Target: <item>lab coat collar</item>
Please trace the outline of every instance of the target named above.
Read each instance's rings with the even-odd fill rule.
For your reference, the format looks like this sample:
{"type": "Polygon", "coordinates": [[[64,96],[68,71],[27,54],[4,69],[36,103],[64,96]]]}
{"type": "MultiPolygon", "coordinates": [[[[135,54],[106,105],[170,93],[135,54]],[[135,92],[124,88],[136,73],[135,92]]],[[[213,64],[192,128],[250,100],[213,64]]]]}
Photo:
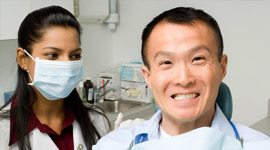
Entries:
{"type": "Polygon", "coordinates": [[[45,133],[41,133],[38,128],[35,128],[30,134],[30,139],[32,146],[31,144],[32,149],[46,150],[50,149],[51,150],[58,150],[58,148],[57,147],[49,136],[49,135],[45,133]]]}
{"type": "MultiPolygon", "coordinates": [[[[57,146],[55,144],[52,140],[47,133],[41,133],[38,128],[36,128],[30,132],[29,135],[31,146],[33,150],[39,149],[37,150],[58,150],[57,146]]],[[[73,125],[73,134],[74,146],[74,150],[86,150],[86,146],[83,139],[80,126],[78,122],[75,119],[72,125],[73,125]],[[83,149],[78,149],[79,145],[81,147],[82,145],[83,149]]],[[[12,145],[12,150],[17,150],[18,148],[18,147],[17,143],[16,143],[12,145]]]]}
{"type": "MultiPolygon", "coordinates": [[[[58,148],[57,147],[49,136],[50,135],[42,133],[37,129],[38,128],[34,129],[32,136],[29,137],[33,139],[30,140],[35,142],[33,142],[33,149],[46,150],[50,149],[51,150],[58,150],[58,148]]],[[[81,147],[82,145],[83,149],[84,150],[86,150],[86,146],[83,139],[81,129],[79,124],[75,119],[72,125],[73,125],[73,134],[74,150],[77,150],[79,146],[81,147]]]]}
{"type": "Polygon", "coordinates": [[[75,120],[73,124],[73,137],[77,137],[72,139],[75,141],[73,141],[74,143],[74,150],[85,150],[87,149],[85,144],[84,142],[84,138],[83,140],[81,129],[79,123],[75,120]],[[83,149],[80,149],[81,146],[83,149]]]}
{"type": "MultiPolygon", "coordinates": [[[[25,134],[31,133],[30,132],[36,128],[37,128],[43,133],[54,134],[58,134],[49,127],[48,126],[41,123],[36,116],[32,110],[29,116],[29,132],[25,134]]],[[[68,127],[73,124],[73,123],[75,119],[75,115],[72,111],[70,107],[66,107],[65,116],[64,123],[63,121],[63,126],[61,130],[62,130],[61,132],[67,127],[68,127]]],[[[10,136],[11,134],[9,142],[9,146],[17,142],[17,138],[16,132],[12,132],[13,130],[12,131],[14,124],[14,119],[10,119],[10,136]]],[[[15,98],[12,103],[11,105],[11,109],[16,104],[17,98],[15,98]]]]}

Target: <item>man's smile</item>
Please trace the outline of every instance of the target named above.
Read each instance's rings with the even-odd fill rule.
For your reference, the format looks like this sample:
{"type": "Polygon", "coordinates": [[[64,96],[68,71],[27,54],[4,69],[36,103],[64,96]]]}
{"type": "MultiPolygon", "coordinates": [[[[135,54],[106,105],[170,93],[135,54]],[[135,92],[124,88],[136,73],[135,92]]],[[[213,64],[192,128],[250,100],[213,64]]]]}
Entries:
{"type": "Polygon", "coordinates": [[[172,98],[176,100],[182,101],[183,100],[188,100],[193,99],[199,96],[201,94],[197,93],[193,93],[189,94],[178,94],[172,95],[172,98]]]}

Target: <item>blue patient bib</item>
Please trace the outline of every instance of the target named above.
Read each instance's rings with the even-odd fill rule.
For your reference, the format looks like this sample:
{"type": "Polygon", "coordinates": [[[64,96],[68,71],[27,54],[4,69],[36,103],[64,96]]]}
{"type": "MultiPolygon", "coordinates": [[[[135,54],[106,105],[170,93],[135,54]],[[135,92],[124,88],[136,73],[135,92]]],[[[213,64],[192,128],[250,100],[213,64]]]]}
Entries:
{"type": "MultiPolygon", "coordinates": [[[[227,136],[226,134],[216,129],[211,128],[207,127],[202,127],[180,135],[174,136],[170,138],[158,139],[146,141],[135,145],[130,150],[270,150],[270,140],[266,141],[253,142],[247,143],[244,142],[243,149],[241,143],[241,142],[234,137],[227,136]]],[[[112,141],[108,141],[107,143],[104,141],[102,145],[94,146],[93,149],[96,150],[127,150],[130,145],[126,145],[112,141]]],[[[146,137],[141,138],[137,137],[139,139],[144,140],[146,137]]]]}
{"type": "Polygon", "coordinates": [[[180,149],[187,150],[242,150],[241,142],[233,137],[230,137],[226,135],[222,132],[218,130],[212,128],[206,127],[202,127],[180,135],[174,136],[170,138],[161,139],[153,140],[135,145],[132,149],[133,150],[162,150],[166,149],[171,150],[176,150],[180,149]]]}

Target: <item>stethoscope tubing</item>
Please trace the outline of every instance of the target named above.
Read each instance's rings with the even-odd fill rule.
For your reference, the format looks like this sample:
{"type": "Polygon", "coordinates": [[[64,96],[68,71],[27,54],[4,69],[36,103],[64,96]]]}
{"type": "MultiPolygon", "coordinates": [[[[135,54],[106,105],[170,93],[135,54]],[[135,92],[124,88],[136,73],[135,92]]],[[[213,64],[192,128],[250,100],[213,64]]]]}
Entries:
{"type": "Polygon", "coordinates": [[[229,120],[229,122],[231,125],[234,131],[236,139],[240,139],[240,138],[239,134],[234,124],[229,120]]]}

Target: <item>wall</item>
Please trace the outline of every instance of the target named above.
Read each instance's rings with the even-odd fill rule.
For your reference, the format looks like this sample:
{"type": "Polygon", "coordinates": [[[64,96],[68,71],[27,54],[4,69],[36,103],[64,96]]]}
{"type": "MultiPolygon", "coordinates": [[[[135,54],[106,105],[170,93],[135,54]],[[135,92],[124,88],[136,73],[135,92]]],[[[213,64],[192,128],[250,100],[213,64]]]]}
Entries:
{"type": "Polygon", "coordinates": [[[113,62],[112,37],[112,33],[108,28],[106,24],[96,23],[92,24],[86,23],[82,23],[83,32],[82,37],[82,45],[81,45],[83,52],[82,54],[84,63],[84,78],[89,77],[91,78],[93,83],[96,84],[96,82],[95,82],[99,75],[99,72],[105,71],[109,69],[113,68],[113,62]]]}
{"type": "MultiPolygon", "coordinates": [[[[250,125],[261,119],[267,115],[267,99],[270,98],[270,58],[269,60],[270,52],[268,44],[270,32],[270,2],[266,1],[250,1],[240,0],[231,1],[219,0],[212,1],[198,0],[189,1],[173,0],[118,0],[118,6],[120,14],[120,21],[116,31],[111,32],[105,24],[82,24],[83,30],[82,42],[84,65],[84,78],[89,76],[95,81],[98,77],[99,72],[119,67],[121,63],[127,62],[131,60],[141,60],[140,54],[141,34],[143,28],[151,19],[163,11],[178,6],[193,6],[204,10],[215,18],[220,25],[223,34],[225,46],[224,52],[228,55],[229,59],[228,70],[227,75],[224,81],[230,86],[233,98],[233,120],[246,125],[250,125]]],[[[0,41],[1,62],[0,65],[1,70],[0,75],[0,95],[2,98],[2,92],[7,91],[14,88],[16,67],[15,62],[15,50],[17,45],[15,40],[13,41],[0,41]]]]}
{"type": "Polygon", "coordinates": [[[266,1],[245,1],[241,0],[235,1],[226,1],[222,0],[214,1],[200,1],[160,0],[120,0],[119,11],[120,9],[120,23],[116,31],[113,35],[113,60],[115,65],[127,61],[140,58],[140,39],[142,30],[149,21],[164,10],[178,6],[191,6],[202,9],[213,16],[219,22],[224,38],[225,49],[224,51],[228,56],[229,60],[227,76],[224,81],[230,86],[233,98],[233,116],[232,120],[242,123],[246,125],[250,125],[265,117],[267,113],[267,99],[270,98],[270,58],[269,60],[270,52],[269,48],[270,22],[270,9],[270,2],[266,1]]]}
{"type": "Polygon", "coordinates": [[[4,102],[4,94],[2,93],[12,91],[15,89],[16,83],[16,79],[17,73],[16,75],[17,69],[16,56],[17,40],[0,40],[0,70],[1,68],[0,75],[0,107],[4,102]]]}

